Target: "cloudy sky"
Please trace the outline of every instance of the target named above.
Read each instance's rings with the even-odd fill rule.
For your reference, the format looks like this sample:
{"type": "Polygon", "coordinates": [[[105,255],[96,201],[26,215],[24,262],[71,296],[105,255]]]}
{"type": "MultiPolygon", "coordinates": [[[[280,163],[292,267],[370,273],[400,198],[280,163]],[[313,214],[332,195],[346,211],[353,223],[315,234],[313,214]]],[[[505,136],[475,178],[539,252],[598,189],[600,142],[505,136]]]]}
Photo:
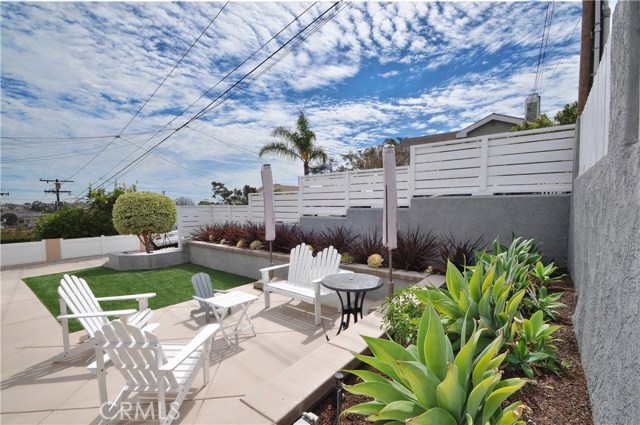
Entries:
{"type": "MultiPolygon", "coordinates": [[[[113,183],[137,184],[138,190],[164,192],[171,197],[185,196],[197,201],[211,198],[211,180],[222,182],[229,187],[260,186],[260,164],[271,162],[276,182],[295,185],[303,164],[270,157],[258,158],[257,151],[273,139],[269,134],[276,125],[294,126],[298,111],[305,111],[320,144],[332,155],[381,143],[386,137],[409,137],[461,129],[493,112],[522,117],[525,98],[534,88],[547,2],[489,2],[471,3],[399,2],[385,3],[239,2],[221,3],[95,3],[1,3],[1,190],[10,193],[1,202],[54,201],[54,195],[43,192],[53,186],[39,182],[39,178],[74,180],[63,185],[66,200],[84,196],[88,186],[113,188],[113,183]]],[[[538,91],[542,97],[542,112],[551,115],[577,96],[581,4],[574,2],[555,2],[538,91]]]]}

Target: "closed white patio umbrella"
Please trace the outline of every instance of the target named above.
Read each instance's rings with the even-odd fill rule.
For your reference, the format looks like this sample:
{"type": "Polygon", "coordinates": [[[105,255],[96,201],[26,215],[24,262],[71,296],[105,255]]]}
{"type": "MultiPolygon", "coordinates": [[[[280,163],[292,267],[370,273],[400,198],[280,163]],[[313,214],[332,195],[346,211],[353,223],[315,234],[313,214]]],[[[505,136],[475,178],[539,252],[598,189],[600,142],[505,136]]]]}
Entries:
{"type": "Polygon", "coordinates": [[[261,169],[261,174],[263,190],[264,208],[265,232],[265,240],[269,242],[270,261],[270,265],[273,265],[272,256],[272,242],[275,238],[276,233],[275,229],[276,225],[274,210],[274,203],[273,180],[270,164],[264,164],[261,169]]]}
{"type": "Polygon", "coordinates": [[[388,294],[390,298],[393,295],[394,289],[392,266],[392,250],[397,248],[397,189],[396,176],[395,147],[386,145],[383,149],[383,174],[384,192],[383,215],[383,243],[389,251],[389,271],[388,294]]]}

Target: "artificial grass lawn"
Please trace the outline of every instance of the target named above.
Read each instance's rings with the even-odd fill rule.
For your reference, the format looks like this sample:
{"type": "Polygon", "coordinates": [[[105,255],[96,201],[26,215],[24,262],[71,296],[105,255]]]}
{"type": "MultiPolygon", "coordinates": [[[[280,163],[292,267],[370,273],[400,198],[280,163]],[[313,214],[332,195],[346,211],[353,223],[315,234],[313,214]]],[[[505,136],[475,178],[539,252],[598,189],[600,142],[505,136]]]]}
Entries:
{"type": "MultiPolygon", "coordinates": [[[[214,289],[228,289],[246,284],[254,281],[254,279],[211,269],[193,264],[184,264],[158,270],[128,271],[122,272],[103,267],[80,270],[66,273],[80,277],[85,279],[96,297],[137,294],[155,292],[156,296],[149,299],[149,306],[152,310],[190,300],[194,294],[191,278],[194,273],[204,272],[210,274],[214,289]]],[[[65,272],[23,279],[54,317],[60,314],[59,298],[57,291],[60,282],[65,272]]],[[[100,302],[103,310],[110,311],[123,309],[138,308],[138,304],[136,300],[100,302]]],[[[78,320],[69,320],[69,332],[77,331],[83,329],[78,320]]]]}

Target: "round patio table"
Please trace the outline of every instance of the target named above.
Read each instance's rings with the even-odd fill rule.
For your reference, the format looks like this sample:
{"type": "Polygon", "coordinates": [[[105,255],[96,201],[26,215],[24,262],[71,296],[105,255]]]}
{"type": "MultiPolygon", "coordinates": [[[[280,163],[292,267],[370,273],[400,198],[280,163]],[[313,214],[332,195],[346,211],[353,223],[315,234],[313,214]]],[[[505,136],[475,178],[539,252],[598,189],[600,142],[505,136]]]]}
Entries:
{"type": "Polygon", "coordinates": [[[383,279],[371,275],[359,273],[341,273],[325,276],[322,281],[322,285],[337,292],[341,305],[341,324],[338,330],[337,334],[348,328],[350,321],[350,316],[353,315],[355,324],[358,320],[358,314],[362,319],[363,303],[366,292],[380,288],[383,284],[383,279]],[[341,291],[346,294],[346,299],[341,295],[341,291]],[[351,293],[355,294],[352,301],[351,293]]]}

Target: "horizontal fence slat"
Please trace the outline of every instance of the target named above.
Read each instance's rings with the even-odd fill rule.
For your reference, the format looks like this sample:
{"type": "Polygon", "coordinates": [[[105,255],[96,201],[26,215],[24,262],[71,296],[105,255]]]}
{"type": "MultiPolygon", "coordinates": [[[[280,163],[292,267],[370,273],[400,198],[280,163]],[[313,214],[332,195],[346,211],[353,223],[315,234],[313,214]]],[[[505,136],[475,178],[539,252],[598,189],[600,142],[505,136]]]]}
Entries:
{"type": "Polygon", "coordinates": [[[571,183],[572,179],[571,173],[550,173],[548,174],[518,175],[502,176],[492,176],[487,179],[487,186],[502,185],[528,184],[528,185],[549,183],[552,184],[556,184],[571,183]]]}
{"type": "Polygon", "coordinates": [[[563,150],[559,151],[553,151],[529,153],[520,154],[514,155],[494,156],[488,158],[487,165],[490,166],[520,164],[543,162],[561,161],[573,163],[573,150],[563,150]]]}
{"type": "Polygon", "coordinates": [[[489,157],[503,155],[516,154],[520,154],[532,152],[541,152],[565,150],[571,150],[575,141],[571,138],[554,140],[552,144],[545,141],[534,142],[518,144],[512,144],[500,146],[489,146],[489,157]]]}
{"type": "Polygon", "coordinates": [[[536,174],[549,173],[566,172],[571,173],[573,168],[572,162],[546,162],[544,163],[521,164],[515,165],[508,165],[488,167],[488,176],[508,175],[527,174],[536,174]]]}

